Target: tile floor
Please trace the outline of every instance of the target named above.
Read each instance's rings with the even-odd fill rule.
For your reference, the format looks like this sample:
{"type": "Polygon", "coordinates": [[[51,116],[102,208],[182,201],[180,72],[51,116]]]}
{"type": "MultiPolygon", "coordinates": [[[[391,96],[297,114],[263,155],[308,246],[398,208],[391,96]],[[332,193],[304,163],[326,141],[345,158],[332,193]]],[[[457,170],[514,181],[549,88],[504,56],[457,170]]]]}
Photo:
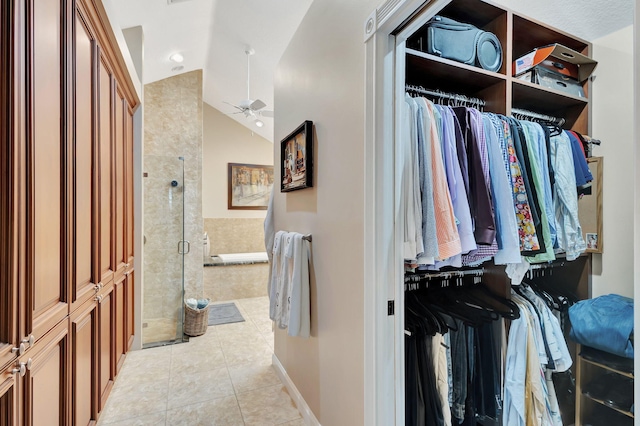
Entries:
{"type": "Polygon", "coordinates": [[[256,425],[263,426],[274,425],[303,426],[304,422],[289,395],[270,364],[273,351],[273,335],[268,317],[268,297],[235,300],[246,322],[211,326],[203,336],[193,338],[187,343],[129,352],[98,424],[100,426],[151,426],[162,425],[171,426],[256,425]]]}

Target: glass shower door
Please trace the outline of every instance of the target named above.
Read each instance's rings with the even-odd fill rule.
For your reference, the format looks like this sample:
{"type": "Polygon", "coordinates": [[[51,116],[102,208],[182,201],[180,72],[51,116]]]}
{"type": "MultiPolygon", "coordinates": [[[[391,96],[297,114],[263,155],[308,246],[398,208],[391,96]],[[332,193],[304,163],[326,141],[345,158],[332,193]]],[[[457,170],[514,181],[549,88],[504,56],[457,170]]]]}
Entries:
{"type": "Polygon", "coordinates": [[[184,158],[167,156],[145,155],[144,196],[144,243],[143,316],[142,340],[144,348],[175,343],[183,341],[184,256],[188,249],[188,244],[184,240],[184,182],[184,158]]]}

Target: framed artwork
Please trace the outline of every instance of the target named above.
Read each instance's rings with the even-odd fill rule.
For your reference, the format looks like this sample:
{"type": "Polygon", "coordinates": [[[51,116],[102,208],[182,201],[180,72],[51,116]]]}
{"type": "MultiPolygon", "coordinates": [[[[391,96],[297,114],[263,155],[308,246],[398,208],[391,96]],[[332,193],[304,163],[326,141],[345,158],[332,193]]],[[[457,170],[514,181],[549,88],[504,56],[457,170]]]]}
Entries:
{"type": "Polygon", "coordinates": [[[307,120],[289,135],[281,141],[281,192],[287,192],[307,188],[313,186],[313,135],[312,133],[313,125],[312,121],[307,120]]]}
{"type": "Polygon", "coordinates": [[[274,167],[270,165],[259,165],[236,163],[228,163],[228,209],[233,210],[267,210],[274,179],[273,174],[274,167]]]}

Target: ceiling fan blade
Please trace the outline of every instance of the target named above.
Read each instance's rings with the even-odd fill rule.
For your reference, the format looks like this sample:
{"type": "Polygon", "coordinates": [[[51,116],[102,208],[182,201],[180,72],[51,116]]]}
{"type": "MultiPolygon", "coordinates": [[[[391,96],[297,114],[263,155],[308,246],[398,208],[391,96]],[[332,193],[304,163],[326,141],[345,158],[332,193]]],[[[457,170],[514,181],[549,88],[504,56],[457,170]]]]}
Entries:
{"type": "Polygon", "coordinates": [[[264,111],[259,111],[258,114],[264,117],[273,117],[274,115],[274,111],[266,110],[262,110],[264,111]]]}
{"type": "Polygon", "coordinates": [[[226,104],[227,104],[239,110],[239,112],[244,112],[245,109],[241,107],[230,103],[225,101],[222,102],[226,104]]]}
{"type": "Polygon", "coordinates": [[[251,109],[255,111],[259,110],[267,106],[266,105],[263,101],[259,100],[255,100],[250,106],[251,109]]]}

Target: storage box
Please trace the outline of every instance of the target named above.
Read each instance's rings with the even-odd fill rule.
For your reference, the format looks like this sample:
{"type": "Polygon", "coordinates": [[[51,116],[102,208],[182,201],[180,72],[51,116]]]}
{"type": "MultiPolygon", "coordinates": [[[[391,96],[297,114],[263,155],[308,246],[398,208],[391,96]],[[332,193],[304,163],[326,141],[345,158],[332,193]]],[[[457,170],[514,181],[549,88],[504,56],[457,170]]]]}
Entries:
{"type": "Polygon", "coordinates": [[[513,75],[517,77],[535,67],[554,71],[566,77],[574,78],[581,82],[587,79],[593,72],[597,65],[597,62],[590,58],[565,46],[558,44],[553,44],[535,49],[531,52],[515,60],[513,64],[513,75]]]}
{"type": "Polygon", "coordinates": [[[539,65],[517,77],[518,79],[538,84],[544,87],[561,91],[577,97],[585,98],[584,89],[578,80],[573,78],[568,77],[562,74],[539,65]]]}

